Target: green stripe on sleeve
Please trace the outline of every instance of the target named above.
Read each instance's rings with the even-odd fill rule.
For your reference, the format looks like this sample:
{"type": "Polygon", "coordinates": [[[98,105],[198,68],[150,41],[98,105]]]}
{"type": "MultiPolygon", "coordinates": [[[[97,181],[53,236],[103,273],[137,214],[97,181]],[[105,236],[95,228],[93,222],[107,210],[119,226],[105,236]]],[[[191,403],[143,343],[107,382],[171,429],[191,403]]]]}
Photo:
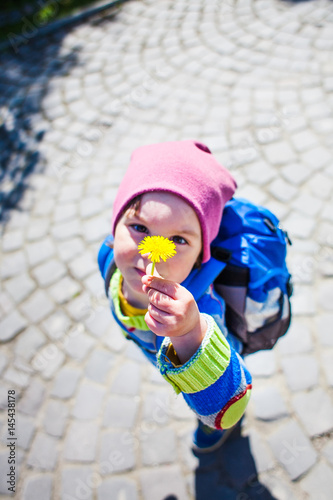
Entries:
{"type": "Polygon", "coordinates": [[[129,327],[133,327],[145,331],[149,331],[149,328],[146,323],[143,315],[139,315],[131,317],[125,316],[122,312],[120,305],[119,292],[118,294],[119,289],[119,285],[121,277],[121,273],[119,269],[116,269],[111,279],[110,285],[109,292],[113,301],[115,312],[119,320],[125,325],[129,327]]]}
{"type": "Polygon", "coordinates": [[[195,354],[184,364],[180,367],[175,367],[164,357],[171,342],[170,338],[166,337],[162,344],[158,354],[158,362],[160,370],[165,379],[172,385],[177,393],[195,393],[204,390],[218,380],[224,372],[228,366],[230,361],[230,347],[226,339],[212,317],[202,313],[207,323],[208,327],[205,337],[201,345],[195,354]]]}

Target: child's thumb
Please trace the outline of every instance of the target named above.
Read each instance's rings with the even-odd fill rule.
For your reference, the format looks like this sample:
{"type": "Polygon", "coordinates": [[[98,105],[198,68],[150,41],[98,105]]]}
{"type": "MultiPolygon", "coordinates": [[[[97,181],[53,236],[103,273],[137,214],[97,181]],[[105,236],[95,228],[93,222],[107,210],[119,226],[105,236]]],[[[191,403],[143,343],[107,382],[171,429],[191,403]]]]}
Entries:
{"type": "MultiPolygon", "coordinates": [[[[153,263],[149,263],[147,266],[146,270],[146,274],[148,275],[152,275],[151,270],[152,272],[153,263]]],[[[156,267],[155,265],[154,273],[153,275],[159,278],[162,278],[163,280],[162,276],[160,276],[156,268],[156,267]]]]}

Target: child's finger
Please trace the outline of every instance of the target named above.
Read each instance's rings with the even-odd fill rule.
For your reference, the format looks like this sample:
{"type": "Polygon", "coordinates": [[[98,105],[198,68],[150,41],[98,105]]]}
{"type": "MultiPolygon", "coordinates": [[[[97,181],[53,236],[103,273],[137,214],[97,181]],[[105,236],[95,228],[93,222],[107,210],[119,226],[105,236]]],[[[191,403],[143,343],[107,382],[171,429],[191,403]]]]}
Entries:
{"type": "Polygon", "coordinates": [[[147,293],[150,304],[154,305],[156,307],[161,310],[166,312],[169,313],[173,312],[175,305],[175,300],[171,297],[152,288],[148,288],[148,293],[147,293]]]}
{"type": "Polygon", "coordinates": [[[176,300],[178,294],[181,287],[178,283],[171,281],[166,280],[162,278],[158,278],[154,276],[148,276],[146,275],[142,277],[142,284],[150,288],[158,291],[176,300]]]}
{"type": "Polygon", "coordinates": [[[145,316],[145,320],[147,325],[156,335],[160,336],[164,336],[168,335],[170,326],[172,325],[172,318],[170,318],[168,314],[164,313],[153,306],[149,303],[148,310],[145,316]]]}

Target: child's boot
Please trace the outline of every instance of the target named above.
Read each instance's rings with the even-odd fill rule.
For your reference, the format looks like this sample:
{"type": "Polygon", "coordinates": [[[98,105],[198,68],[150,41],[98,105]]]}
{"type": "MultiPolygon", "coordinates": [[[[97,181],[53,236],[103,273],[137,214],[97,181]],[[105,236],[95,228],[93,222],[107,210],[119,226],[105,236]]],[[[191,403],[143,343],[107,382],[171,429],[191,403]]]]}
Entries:
{"type": "Polygon", "coordinates": [[[198,424],[197,428],[194,432],[193,437],[193,443],[192,448],[195,452],[200,453],[206,453],[214,451],[221,446],[240,423],[238,422],[232,427],[224,430],[214,429],[204,424],[198,419],[198,424]]]}

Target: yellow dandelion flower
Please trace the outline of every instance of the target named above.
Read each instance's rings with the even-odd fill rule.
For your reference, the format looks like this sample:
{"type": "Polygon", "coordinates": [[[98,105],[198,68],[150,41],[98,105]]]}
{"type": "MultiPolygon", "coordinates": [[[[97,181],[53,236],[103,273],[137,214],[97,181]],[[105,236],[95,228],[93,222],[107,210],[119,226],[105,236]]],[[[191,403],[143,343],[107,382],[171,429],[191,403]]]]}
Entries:
{"type": "Polygon", "coordinates": [[[160,262],[160,258],[165,262],[168,258],[172,258],[176,253],[176,247],[174,243],[167,238],[160,236],[146,236],[140,243],[138,246],[139,252],[141,254],[149,254],[148,257],[153,263],[153,267],[151,273],[153,275],[154,270],[156,262],[160,262]]]}

